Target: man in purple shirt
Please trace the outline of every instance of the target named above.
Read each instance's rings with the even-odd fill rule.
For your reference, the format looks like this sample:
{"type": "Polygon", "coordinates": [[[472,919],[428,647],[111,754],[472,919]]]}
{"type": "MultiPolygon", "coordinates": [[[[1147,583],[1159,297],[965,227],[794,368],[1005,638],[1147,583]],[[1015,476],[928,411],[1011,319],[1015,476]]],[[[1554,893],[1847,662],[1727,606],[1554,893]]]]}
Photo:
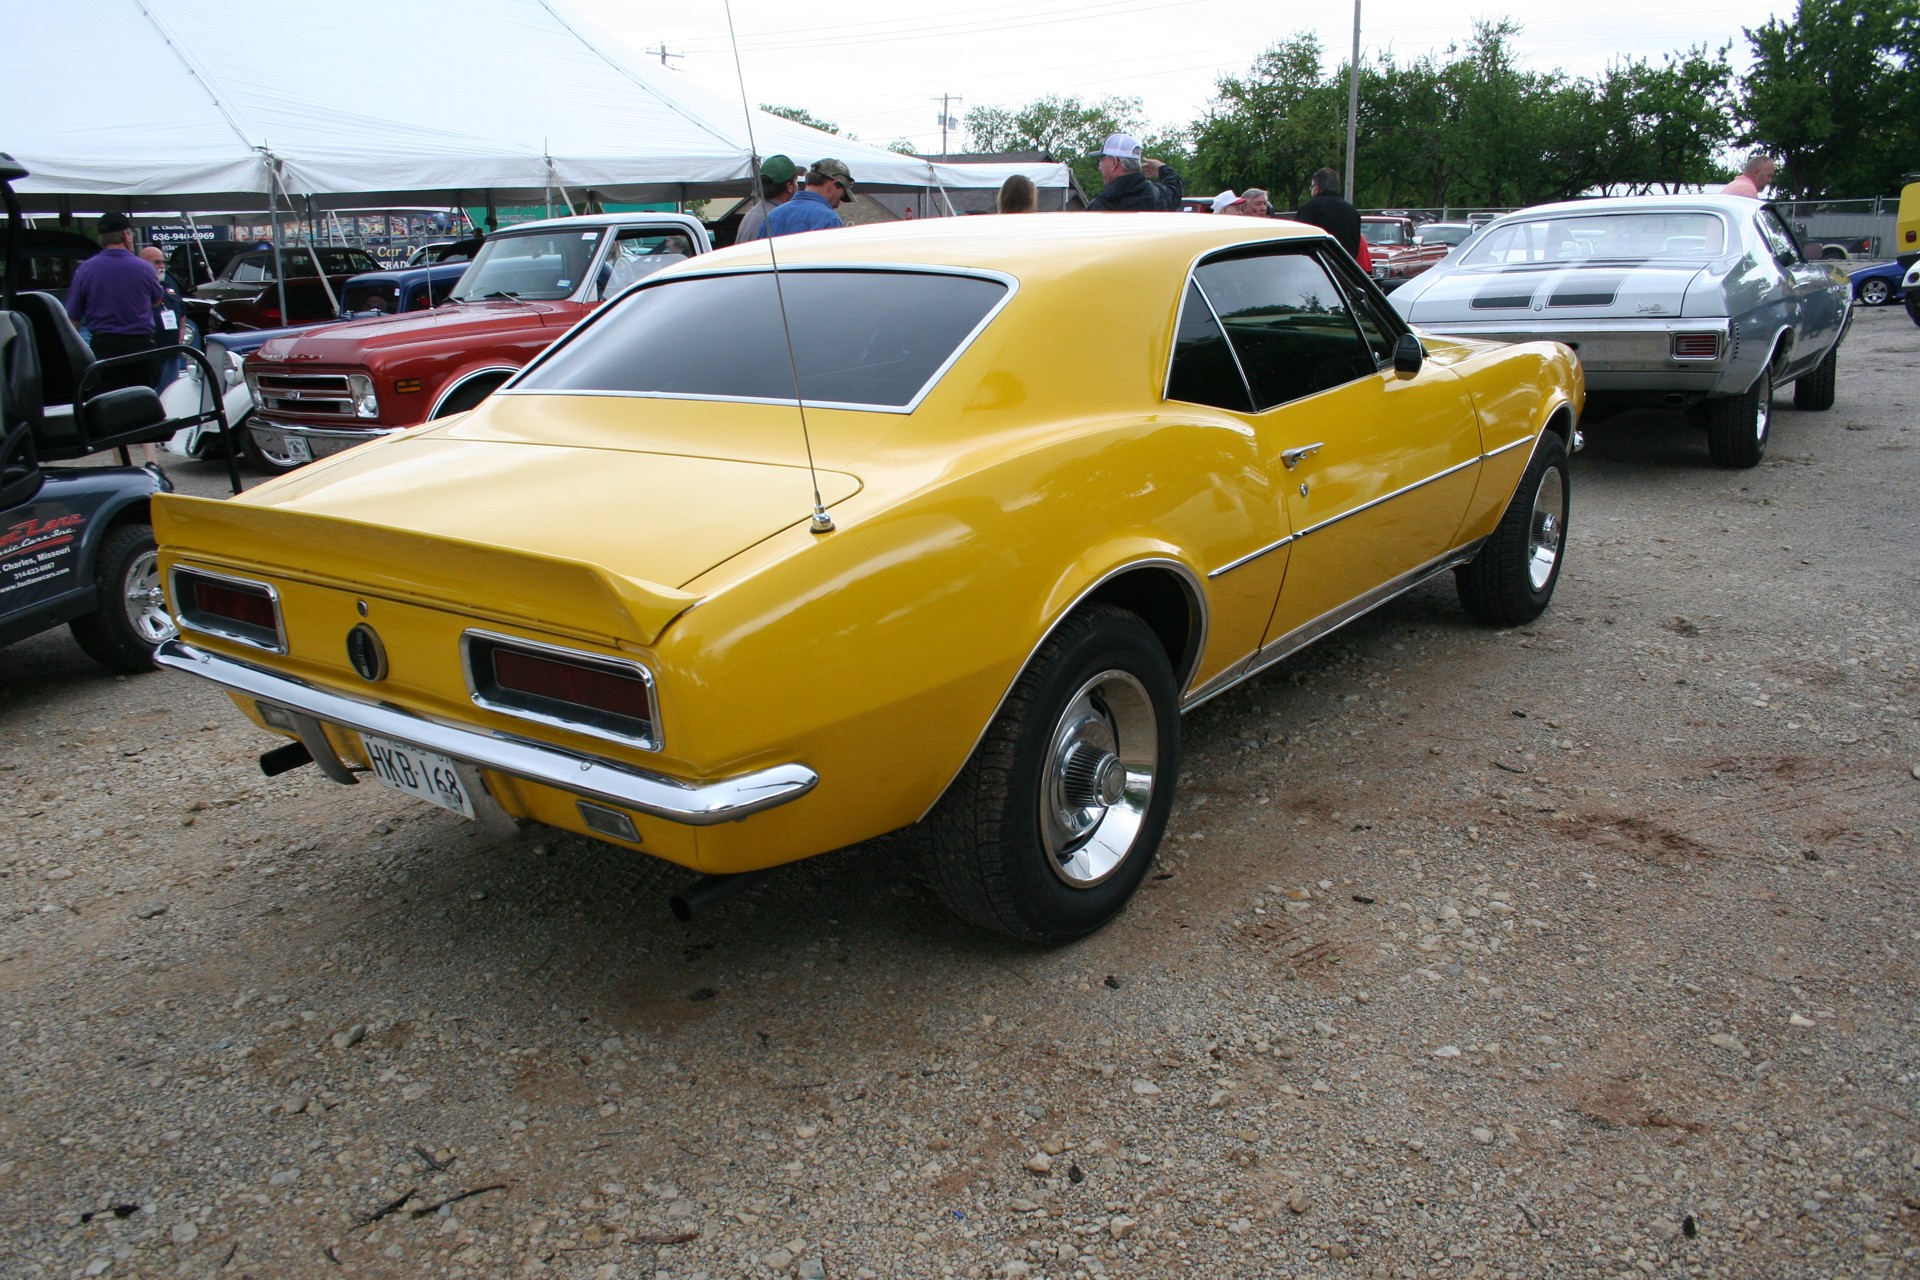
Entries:
{"type": "Polygon", "coordinates": [[[806,188],[767,215],[764,234],[768,238],[803,232],[845,226],[844,221],[836,210],[838,205],[851,197],[854,181],[846,165],[837,159],[816,160],[806,174],[806,188]]]}
{"type": "MultiPolygon", "coordinates": [[[[88,330],[90,346],[98,359],[153,350],[155,331],[164,297],[156,271],[132,251],[133,226],[126,216],[110,212],[101,217],[97,233],[103,251],[81,264],[73,276],[65,303],[73,322],[88,330]]],[[[106,372],[99,390],[154,384],[159,369],[152,364],[132,363],[106,372]]]]}

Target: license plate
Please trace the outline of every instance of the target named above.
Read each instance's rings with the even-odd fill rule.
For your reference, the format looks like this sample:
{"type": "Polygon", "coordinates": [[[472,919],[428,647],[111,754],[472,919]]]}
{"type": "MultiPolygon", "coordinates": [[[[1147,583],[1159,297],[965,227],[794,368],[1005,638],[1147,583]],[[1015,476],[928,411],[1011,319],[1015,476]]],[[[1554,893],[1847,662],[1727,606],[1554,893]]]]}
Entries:
{"type": "Polygon", "coordinates": [[[377,780],[394,789],[471,818],[475,816],[471,800],[451,758],[404,743],[364,733],[362,737],[371,771],[377,780]]]}
{"type": "Polygon", "coordinates": [[[305,437],[289,433],[282,436],[286,456],[293,462],[307,462],[313,460],[309,442],[305,437]]]}

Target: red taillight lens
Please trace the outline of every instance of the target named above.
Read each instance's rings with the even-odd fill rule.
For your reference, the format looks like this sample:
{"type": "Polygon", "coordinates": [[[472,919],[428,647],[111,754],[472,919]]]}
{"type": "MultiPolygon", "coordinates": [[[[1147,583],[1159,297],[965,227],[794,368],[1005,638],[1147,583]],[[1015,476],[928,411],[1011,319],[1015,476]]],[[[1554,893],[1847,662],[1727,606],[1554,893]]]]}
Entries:
{"type": "Polygon", "coordinates": [[[172,597],[182,626],[205,633],[221,636],[275,652],[284,652],[276,592],[269,585],[228,578],[186,568],[179,568],[174,571],[172,597]]]}
{"type": "Polygon", "coordinates": [[[659,749],[652,675],[640,664],[481,632],[467,632],[462,641],[471,692],[477,704],[496,711],[649,749],[659,749]]]}
{"type": "Polygon", "coordinates": [[[1719,335],[1711,333],[1705,334],[1684,334],[1676,335],[1673,340],[1673,354],[1676,359],[1713,359],[1719,355],[1719,335]]]}
{"type": "Polygon", "coordinates": [[[273,601],[269,595],[213,582],[202,580],[193,584],[194,608],[206,614],[249,625],[271,628],[275,625],[275,613],[273,601]]]}
{"type": "Polygon", "coordinates": [[[645,720],[651,711],[647,685],[637,674],[581,666],[511,649],[493,650],[494,681],[504,691],[522,693],[591,710],[645,720]]]}

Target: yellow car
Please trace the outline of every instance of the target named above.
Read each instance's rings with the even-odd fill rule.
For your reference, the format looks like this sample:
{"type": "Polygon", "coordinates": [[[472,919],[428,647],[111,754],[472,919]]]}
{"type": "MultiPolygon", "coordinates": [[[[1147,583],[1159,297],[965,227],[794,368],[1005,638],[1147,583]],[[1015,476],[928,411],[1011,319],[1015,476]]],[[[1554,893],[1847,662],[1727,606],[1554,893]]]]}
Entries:
{"type": "Polygon", "coordinates": [[[228,502],[162,495],[154,504],[164,578],[181,633],[158,661],[223,685],[255,721],[294,740],[262,756],[270,773],[310,761],[344,784],[367,778],[483,821],[545,823],[723,878],[754,872],[906,827],[941,898],[973,923],[1041,944],[1087,935],[1120,911],[1148,872],[1175,794],[1180,715],[1433,575],[1452,570],[1467,610],[1498,625],[1526,622],[1547,605],[1560,571],[1582,375],[1570,350],[1550,342],[1504,345],[1416,336],[1329,237],[1286,222],[1165,215],[1061,215],[943,220],[807,234],[725,250],[654,275],[581,324],[479,407],[319,462],[228,502]]]}

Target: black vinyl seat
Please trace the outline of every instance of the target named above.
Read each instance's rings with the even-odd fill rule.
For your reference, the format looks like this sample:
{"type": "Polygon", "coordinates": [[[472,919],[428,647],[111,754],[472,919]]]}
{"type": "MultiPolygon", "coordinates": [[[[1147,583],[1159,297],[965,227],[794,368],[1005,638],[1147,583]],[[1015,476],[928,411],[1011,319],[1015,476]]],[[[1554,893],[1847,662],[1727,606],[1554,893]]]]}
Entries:
{"type": "Polygon", "coordinates": [[[109,449],[166,441],[179,426],[167,417],[157,392],[150,387],[126,387],[95,393],[106,369],[137,364],[150,364],[154,356],[142,353],[97,360],[59,300],[44,292],[22,291],[15,296],[16,313],[30,322],[38,365],[43,412],[32,430],[36,451],[43,461],[71,460],[109,449]]]}
{"type": "Polygon", "coordinates": [[[0,512],[30,501],[41,485],[41,476],[33,429],[42,416],[42,388],[34,329],[27,317],[12,311],[0,311],[0,512]]]}

